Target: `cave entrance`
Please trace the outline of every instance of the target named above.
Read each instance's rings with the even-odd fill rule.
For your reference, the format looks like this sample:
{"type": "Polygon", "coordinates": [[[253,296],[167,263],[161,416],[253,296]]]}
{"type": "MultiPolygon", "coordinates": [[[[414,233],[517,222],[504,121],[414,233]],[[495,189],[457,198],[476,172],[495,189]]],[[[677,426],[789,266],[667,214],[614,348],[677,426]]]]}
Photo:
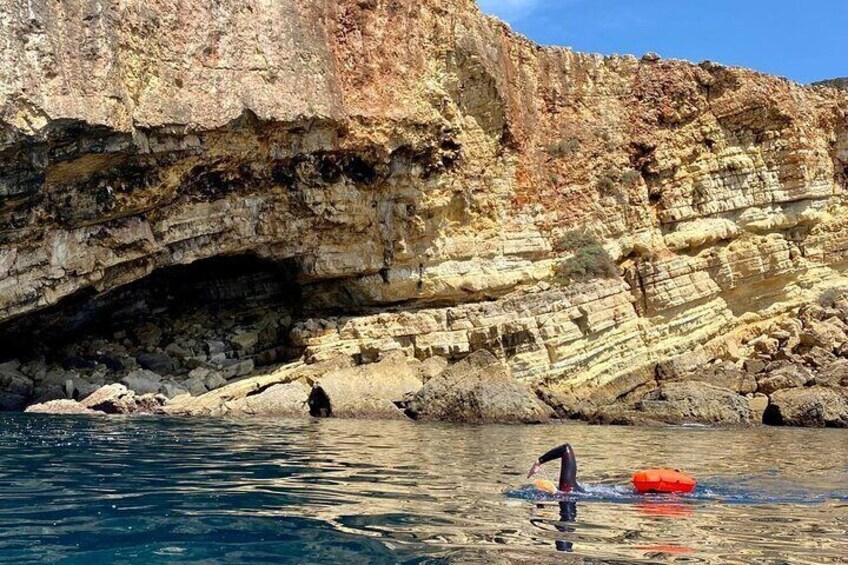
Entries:
{"type": "Polygon", "coordinates": [[[292,323],[302,314],[302,298],[296,261],[271,262],[248,254],[213,258],[186,265],[163,268],[140,280],[102,294],[84,290],[47,309],[17,318],[0,327],[0,364],[29,377],[35,382],[34,399],[60,395],[55,391],[38,392],[39,382],[46,382],[45,388],[70,387],[63,396],[78,396],[99,385],[117,382],[142,369],[145,378],[173,384],[175,389],[198,394],[202,385],[210,389],[252,373],[256,368],[289,361],[303,353],[290,345],[289,336],[292,323]]]}

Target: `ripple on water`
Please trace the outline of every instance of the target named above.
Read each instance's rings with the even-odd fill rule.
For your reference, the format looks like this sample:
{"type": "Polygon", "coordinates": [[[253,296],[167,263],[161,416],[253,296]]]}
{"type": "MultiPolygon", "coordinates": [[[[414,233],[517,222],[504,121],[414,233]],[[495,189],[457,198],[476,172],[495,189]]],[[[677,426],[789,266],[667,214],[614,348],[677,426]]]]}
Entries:
{"type": "Polygon", "coordinates": [[[370,422],[318,421],[313,422],[92,418],[2,414],[0,442],[0,561],[76,563],[120,562],[315,563],[561,562],[562,551],[585,563],[677,562],[696,563],[842,563],[848,553],[848,495],[846,491],[848,436],[835,430],[788,430],[630,429],[559,425],[531,427],[470,427],[370,422]],[[586,493],[563,496],[542,495],[526,485],[525,470],[540,453],[567,439],[575,446],[586,493]],[[694,493],[684,496],[638,496],[627,483],[634,469],[673,465],[701,479],[694,493]]]}

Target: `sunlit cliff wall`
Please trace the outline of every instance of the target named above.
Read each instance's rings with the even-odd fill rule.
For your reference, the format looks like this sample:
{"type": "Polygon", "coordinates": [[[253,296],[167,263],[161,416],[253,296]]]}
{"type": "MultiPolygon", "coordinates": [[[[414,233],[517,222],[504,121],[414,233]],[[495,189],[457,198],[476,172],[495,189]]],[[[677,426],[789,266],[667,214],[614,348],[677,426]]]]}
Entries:
{"type": "Polygon", "coordinates": [[[143,277],[163,267],[221,255],[244,254],[295,262],[309,315],[293,330],[292,339],[314,361],[342,351],[363,360],[397,348],[420,358],[436,355],[458,357],[488,347],[508,361],[515,377],[566,385],[602,383],[695,348],[727,349],[748,329],[815,299],[824,288],[847,285],[848,94],[837,89],[807,87],[753,71],[645,57],[605,57],[537,46],[481,12],[471,0],[121,0],[7,0],[0,9],[0,320],[25,316],[90,287],[100,293],[143,277]]]}

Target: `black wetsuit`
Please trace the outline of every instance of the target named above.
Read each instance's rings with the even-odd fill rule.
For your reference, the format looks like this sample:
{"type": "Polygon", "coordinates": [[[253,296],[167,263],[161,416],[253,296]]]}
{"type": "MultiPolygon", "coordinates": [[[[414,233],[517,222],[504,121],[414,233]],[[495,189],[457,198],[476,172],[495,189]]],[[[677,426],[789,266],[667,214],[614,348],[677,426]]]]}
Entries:
{"type": "Polygon", "coordinates": [[[538,460],[540,464],[544,464],[559,458],[561,459],[561,467],[558,487],[560,491],[565,492],[577,491],[582,492],[583,490],[578,483],[576,479],[577,469],[576,458],[572,447],[566,443],[542,455],[538,460]]]}

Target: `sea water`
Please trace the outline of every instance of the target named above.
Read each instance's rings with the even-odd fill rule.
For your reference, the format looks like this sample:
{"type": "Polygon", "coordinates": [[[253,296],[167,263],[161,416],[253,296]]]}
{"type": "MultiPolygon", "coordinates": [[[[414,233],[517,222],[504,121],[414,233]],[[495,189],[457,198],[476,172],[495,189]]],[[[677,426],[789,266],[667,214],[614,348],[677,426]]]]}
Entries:
{"type": "MultiPolygon", "coordinates": [[[[0,414],[0,563],[30,563],[642,563],[848,563],[848,431],[787,429],[621,428],[560,424],[541,426],[481,426],[328,420],[311,421],[77,417],[0,414]],[[539,454],[567,440],[575,447],[584,493],[564,497],[544,495],[527,486],[526,472],[539,454]],[[659,466],[678,468],[699,479],[695,493],[685,496],[638,496],[628,484],[632,471],[659,466]]],[[[558,464],[550,463],[542,474],[555,481],[558,464]]]]}

